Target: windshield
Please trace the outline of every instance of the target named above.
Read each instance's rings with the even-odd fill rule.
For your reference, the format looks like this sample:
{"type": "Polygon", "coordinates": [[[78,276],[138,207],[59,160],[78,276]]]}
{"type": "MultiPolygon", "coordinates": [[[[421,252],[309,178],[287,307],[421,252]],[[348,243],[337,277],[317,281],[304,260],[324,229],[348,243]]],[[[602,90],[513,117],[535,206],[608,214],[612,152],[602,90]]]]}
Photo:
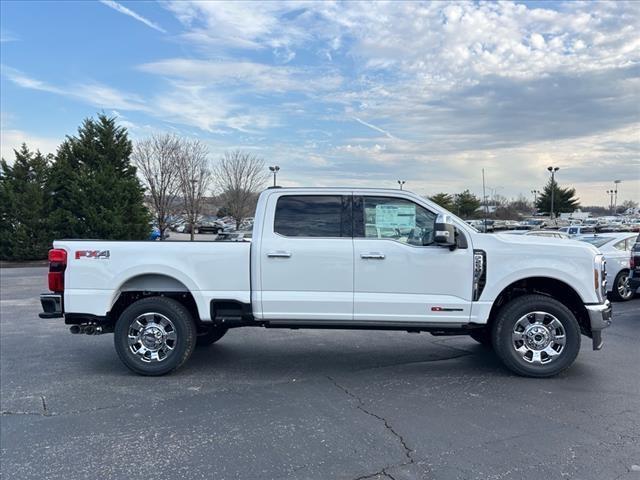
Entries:
{"type": "Polygon", "coordinates": [[[581,238],[578,240],[589,243],[595,246],[596,247],[600,247],[605,244],[612,240],[612,237],[584,237],[586,238],[581,238]]]}

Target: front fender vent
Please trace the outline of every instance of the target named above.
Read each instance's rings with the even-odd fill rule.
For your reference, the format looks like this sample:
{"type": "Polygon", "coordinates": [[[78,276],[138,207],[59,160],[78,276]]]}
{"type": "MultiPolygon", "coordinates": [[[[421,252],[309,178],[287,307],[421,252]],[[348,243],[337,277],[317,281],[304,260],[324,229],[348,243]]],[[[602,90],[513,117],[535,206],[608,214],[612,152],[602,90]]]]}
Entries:
{"type": "Polygon", "coordinates": [[[474,250],[474,255],[473,260],[474,264],[473,275],[473,301],[479,300],[486,283],[486,273],[487,267],[486,256],[486,252],[482,250],[474,250]]]}

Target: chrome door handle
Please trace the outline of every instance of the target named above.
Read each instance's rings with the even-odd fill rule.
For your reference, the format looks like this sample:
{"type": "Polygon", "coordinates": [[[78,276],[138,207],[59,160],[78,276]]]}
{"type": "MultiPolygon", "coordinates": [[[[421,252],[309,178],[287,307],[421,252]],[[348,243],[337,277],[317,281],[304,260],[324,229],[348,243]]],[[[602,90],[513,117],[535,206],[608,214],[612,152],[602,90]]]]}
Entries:
{"type": "Polygon", "coordinates": [[[269,252],[267,253],[267,257],[272,258],[288,258],[292,257],[290,252],[281,251],[277,251],[275,252],[269,252]]]}
{"type": "Polygon", "coordinates": [[[363,253],[360,255],[362,259],[376,259],[381,260],[385,259],[385,255],[381,253],[375,253],[371,252],[373,253],[363,253]]]}

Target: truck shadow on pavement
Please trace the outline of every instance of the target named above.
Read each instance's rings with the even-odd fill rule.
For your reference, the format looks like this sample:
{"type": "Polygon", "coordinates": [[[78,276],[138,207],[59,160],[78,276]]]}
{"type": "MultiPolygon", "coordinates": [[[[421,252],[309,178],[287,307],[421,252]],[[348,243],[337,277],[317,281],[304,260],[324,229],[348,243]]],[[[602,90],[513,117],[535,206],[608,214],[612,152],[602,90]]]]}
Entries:
{"type": "MultiPolygon", "coordinates": [[[[307,339],[268,342],[260,341],[243,342],[230,336],[211,346],[197,348],[190,359],[178,370],[170,374],[171,378],[188,377],[200,377],[204,380],[220,377],[229,382],[242,381],[279,382],[289,378],[302,379],[321,376],[333,376],[380,369],[425,375],[446,376],[462,375],[496,377],[513,377],[514,375],[505,369],[495,354],[489,349],[470,341],[457,341],[454,347],[439,339],[420,343],[412,342],[408,345],[397,345],[369,344],[351,345],[346,342],[317,342],[307,339]]],[[[84,364],[84,368],[96,374],[129,374],[134,377],[118,360],[114,351],[112,355],[97,356],[84,364]]],[[[579,361],[574,367],[565,372],[561,376],[580,371],[583,375],[587,370],[579,369],[579,361]]]]}

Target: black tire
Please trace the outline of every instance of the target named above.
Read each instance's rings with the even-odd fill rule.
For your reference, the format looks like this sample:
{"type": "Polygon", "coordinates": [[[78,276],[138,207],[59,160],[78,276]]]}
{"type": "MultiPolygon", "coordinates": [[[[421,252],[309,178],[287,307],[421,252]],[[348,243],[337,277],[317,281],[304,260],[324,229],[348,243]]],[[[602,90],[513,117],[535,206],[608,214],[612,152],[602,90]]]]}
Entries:
{"type": "MultiPolygon", "coordinates": [[[[195,346],[197,333],[195,324],[188,310],[178,301],[164,297],[151,297],[137,301],[125,309],[117,321],[114,330],[114,340],[116,351],[121,361],[131,370],[139,375],[157,376],[166,374],[180,367],[192,354],[195,346]],[[129,342],[129,333],[135,336],[137,332],[146,331],[141,328],[136,329],[137,325],[148,326],[157,323],[160,327],[155,328],[155,332],[165,332],[167,339],[164,343],[166,350],[165,357],[158,359],[152,358],[153,352],[148,359],[142,352],[145,347],[141,340],[130,347],[129,342]],[[166,326],[161,326],[159,322],[165,322],[166,326]],[[138,349],[137,354],[131,349],[138,349]]],[[[145,338],[153,338],[153,327],[145,338]]],[[[160,357],[163,352],[154,352],[160,357]]]]}
{"type": "Polygon", "coordinates": [[[614,280],[613,287],[611,292],[611,296],[612,300],[619,301],[627,301],[631,300],[634,296],[634,290],[632,290],[629,284],[629,270],[621,270],[617,275],[614,280]],[[626,286],[622,285],[626,283],[626,286]]]}
{"type": "Polygon", "coordinates": [[[198,331],[196,345],[199,347],[208,346],[216,342],[222,338],[226,334],[228,330],[227,328],[219,327],[207,326],[198,331]]]}
{"type": "Polygon", "coordinates": [[[470,336],[473,339],[484,346],[488,347],[492,347],[491,330],[488,328],[483,328],[479,329],[475,329],[471,331],[470,336]]]}
{"type": "Polygon", "coordinates": [[[542,378],[556,375],[570,366],[575,360],[580,349],[581,335],[579,325],[574,315],[567,307],[557,300],[543,295],[530,294],[517,297],[502,307],[498,313],[492,329],[492,339],[495,352],[508,369],[519,375],[542,378]],[[553,356],[549,356],[545,350],[538,350],[536,360],[534,348],[530,348],[525,339],[545,341],[545,338],[551,338],[548,348],[559,349],[553,356]],[[560,328],[553,328],[551,323],[547,324],[544,335],[537,335],[532,328],[536,324],[540,325],[554,320],[560,324],[560,328]],[[561,334],[564,334],[564,345],[560,345],[554,341],[562,342],[561,334]],[[517,340],[513,333],[520,334],[523,340],[517,340]],[[529,332],[530,337],[524,335],[525,330],[529,332]],[[533,312],[542,312],[538,315],[533,315],[533,312]],[[516,342],[519,346],[519,350],[516,349],[516,342]],[[526,330],[522,325],[527,325],[526,330]]]}

